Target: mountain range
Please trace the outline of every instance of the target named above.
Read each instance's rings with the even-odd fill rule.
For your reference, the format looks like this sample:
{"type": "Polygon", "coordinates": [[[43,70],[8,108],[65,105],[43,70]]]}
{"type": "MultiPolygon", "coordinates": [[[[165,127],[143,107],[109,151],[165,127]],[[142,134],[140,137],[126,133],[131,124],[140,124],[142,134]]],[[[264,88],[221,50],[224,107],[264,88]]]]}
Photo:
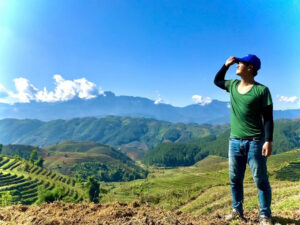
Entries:
{"type": "MultiPolygon", "coordinates": [[[[113,92],[107,91],[102,95],[99,95],[95,98],[86,100],[86,99],[75,98],[69,101],[53,102],[38,102],[34,101],[27,103],[16,103],[12,105],[0,103],[0,119],[10,118],[21,119],[39,119],[37,120],[47,121],[59,119],[68,119],[82,117],[96,117],[101,118],[109,115],[151,118],[172,122],[194,123],[225,124],[230,122],[230,107],[229,102],[224,102],[213,99],[211,103],[203,105],[199,104],[194,104],[183,107],[178,107],[162,103],[157,104],[152,100],[143,97],[123,96],[116,96],[113,92]]],[[[300,117],[300,109],[294,110],[274,110],[274,119],[283,118],[287,118],[285,119],[300,117]]]]}
{"type": "Polygon", "coordinates": [[[92,141],[103,144],[112,146],[125,153],[134,159],[141,158],[146,151],[153,148],[156,145],[163,142],[184,142],[194,138],[203,137],[212,134],[216,134],[223,131],[229,127],[228,125],[211,125],[205,124],[201,125],[194,123],[190,124],[178,123],[174,123],[152,119],[144,118],[120,117],[116,116],[108,116],[104,118],[89,117],[81,118],[76,118],[68,120],[55,120],[46,122],[38,120],[24,119],[26,120],[8,119],[0,120],[0,143],[5,144],[23,144],[40,146],[44,146],[61,142],[67,140],[88,141],[92,141]]]}

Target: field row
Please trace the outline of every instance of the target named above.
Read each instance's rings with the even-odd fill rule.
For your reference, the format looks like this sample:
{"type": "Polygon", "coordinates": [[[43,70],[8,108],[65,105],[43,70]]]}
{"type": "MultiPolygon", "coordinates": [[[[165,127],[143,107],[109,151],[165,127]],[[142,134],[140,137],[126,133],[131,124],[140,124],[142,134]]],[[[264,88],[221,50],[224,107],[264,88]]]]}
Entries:
{"type": "MultiPolygon", "coordinates": [[[[231,208],[232,200],[230,186],[218,186],[207,189],[207,190],[199,195],[195,200],[188,203],[180,208],[183,212],[188,212],[194,215],[200,215],[207,214],[213,212],[229,212],[231,208]]],[[[274,211],[278,210],[282,210],[287,203],[287,201],[292,201],[300,198],[300,183],[290,182],[277,182],[271,184],[272,188],[272,203],[274,206],[272,207],[274,211]]],[[[258,209],[259,205],[258,198],[258,193],[257,189],[254,184],[244,184],[244,206],[245,210],[249,210],[258,209]]]]}
{"type": "Polygon", "coordinates": [[[31,204],[35,202],[38,198],[38,191],[40,187],[44,192],[49,190],[53,190],[56,186],[62,188],[64,196],[70,196],[73,200],[77,200],[79,201],[83,199],[82,193],[78,193],[78,188],[75,187],[75,180],[70,178],[66,176],[60,175],[52,171],[20,160],[7,157],[0,157],[0,197],[2,205],[23,203],[21,204],[31,204]]]}

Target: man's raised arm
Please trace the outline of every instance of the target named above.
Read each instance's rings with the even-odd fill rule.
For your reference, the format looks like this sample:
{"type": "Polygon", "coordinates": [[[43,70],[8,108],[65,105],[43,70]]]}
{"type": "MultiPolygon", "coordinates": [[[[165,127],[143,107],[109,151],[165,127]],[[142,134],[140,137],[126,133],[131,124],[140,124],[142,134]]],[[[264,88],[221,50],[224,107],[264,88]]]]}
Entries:
{"type": "Polygon", "coordinates": [[[225,90],[226,90],[225,83],[225,75],[229,67],[235,63],[235,58],[231,56],[225,63],[222,67],[218,72],[215,77],[214,82],[215,85],[225,90]]]}

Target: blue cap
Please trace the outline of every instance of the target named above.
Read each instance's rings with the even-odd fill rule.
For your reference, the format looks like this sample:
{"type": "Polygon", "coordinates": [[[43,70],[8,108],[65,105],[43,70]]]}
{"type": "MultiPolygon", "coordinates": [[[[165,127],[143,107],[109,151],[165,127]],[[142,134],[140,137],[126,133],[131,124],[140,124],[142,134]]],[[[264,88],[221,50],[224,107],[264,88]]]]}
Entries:
{"type": "Polygon", "coordinates": [[[248,55],[242,58],[233,57],[235,58],[238,63],[239,61],[249,63],[253,65],[256,69],[257,70],[259,70],[261,67],[261,62],[259,58],[255,55],[251,54],[248,54],[248,55]]]}

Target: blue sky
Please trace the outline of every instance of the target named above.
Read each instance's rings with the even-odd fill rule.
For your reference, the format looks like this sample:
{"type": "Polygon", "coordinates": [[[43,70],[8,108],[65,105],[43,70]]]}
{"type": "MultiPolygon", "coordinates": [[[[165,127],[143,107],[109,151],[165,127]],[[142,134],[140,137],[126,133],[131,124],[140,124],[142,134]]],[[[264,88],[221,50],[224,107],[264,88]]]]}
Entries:
{"type": "MultiPolygon", "coordinates": [[[[197,102],[202,103],[214,99],[229,101],[229,95],[212,84],[216,73],[230,55],[241,57],[251,53],[261,58],[262,66],[256,79],[270,88],[276,109],[300,108],[300,0],[248,1],[241,0],[223,1],[184,1],[168,0],[162,1],[107,0],[103,1],[61,0],[40,1],[36,0],[0,0],[0,99],[4,102],[40,100],[47,101],[67,100],[78,94],[86,98],[97,95],[94,90],[111,91],[118,95],[141,96],[177,106],[185,106],[197,102]]],[[[227,79],[235,79],[235,65],[228,72],[227,79]]]]}

